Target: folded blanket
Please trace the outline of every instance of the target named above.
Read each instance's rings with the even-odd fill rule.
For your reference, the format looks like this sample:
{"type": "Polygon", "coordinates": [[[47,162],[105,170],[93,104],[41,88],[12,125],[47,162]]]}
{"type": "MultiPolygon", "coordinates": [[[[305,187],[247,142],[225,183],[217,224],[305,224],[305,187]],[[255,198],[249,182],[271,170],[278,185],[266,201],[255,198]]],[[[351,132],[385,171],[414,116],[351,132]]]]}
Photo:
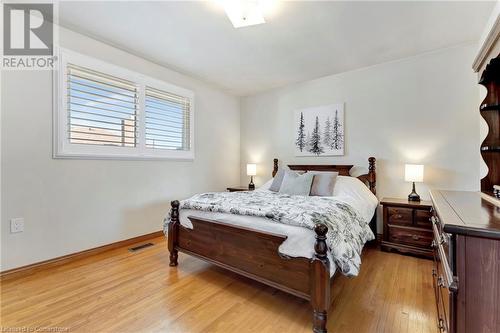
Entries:
{"type": "MultiPolygon", "coordinates": [[[[375,238],[369,226],[351,206],[340,200],[330,197],[304,196],[294,196],[265,191],[252,191],[250,192],[222,192],[198,194],[186,200],[180,201],[180,208],[214,212],[263,217],[267,218],[270,222],[274,222],[303,227],[313,230],[317,222],[328,226],[327,244],[336,265],[345,276],[357,276],[361,262],[360,256],[363,247],[366,242],[375,238]]],[[[167,216],[166,225],[171,220],[167,216]]]]}

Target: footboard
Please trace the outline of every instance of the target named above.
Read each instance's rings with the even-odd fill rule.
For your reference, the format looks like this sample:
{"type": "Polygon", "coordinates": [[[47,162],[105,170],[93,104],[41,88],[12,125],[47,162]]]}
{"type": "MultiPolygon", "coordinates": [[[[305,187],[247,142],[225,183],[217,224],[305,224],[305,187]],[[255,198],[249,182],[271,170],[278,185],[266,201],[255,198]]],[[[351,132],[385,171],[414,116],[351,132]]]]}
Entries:
{"type": "Polygon", "coordinates": [[[193,229],[186,228],[179,223],[179,201],[173,201],[168,233],[168,245],[170,252],[170,266],[177,266],[178,251],[197,257],[239,274],[310,301],[313,307],[314,332],[326,332],[326,315],[331,302],[330,289],[330,264],[327,257],[326,235],[328,228],[323,225],[317,225],[315,229],[316,234],[315,255],[314,259],[300,258],[291,258],[279,254],[279,246],[286,240],[286,236],[223,223],[218,221],[189,217],[193,225],[193,229]]]}
{"type": "Polygon", "coordinates": [[[309,300],[309,272],[310,260],[303,258],[284,258],[279,255],[278,249],[280,245],[287,237],[280,235],[255,231],[213,221],[206,221],[190,217],[193,224],[193,230],[180,226],[178,245],[179,250],[202,258],[232,271],[309,300]]]}

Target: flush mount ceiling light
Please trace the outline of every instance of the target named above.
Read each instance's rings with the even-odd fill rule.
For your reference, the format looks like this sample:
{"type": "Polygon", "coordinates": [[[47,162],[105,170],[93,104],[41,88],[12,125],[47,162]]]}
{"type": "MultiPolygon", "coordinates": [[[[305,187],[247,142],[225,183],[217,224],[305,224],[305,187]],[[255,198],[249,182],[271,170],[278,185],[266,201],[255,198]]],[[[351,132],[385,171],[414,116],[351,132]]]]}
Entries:
{"type": "Polygon", "coordinates": [[[265,0],[221,0],[217,2],[219,2],[223,7],[227,15],[235,28],[243,27],[261,24],[265,23],[263,12],[264,12],[265,0]]]}

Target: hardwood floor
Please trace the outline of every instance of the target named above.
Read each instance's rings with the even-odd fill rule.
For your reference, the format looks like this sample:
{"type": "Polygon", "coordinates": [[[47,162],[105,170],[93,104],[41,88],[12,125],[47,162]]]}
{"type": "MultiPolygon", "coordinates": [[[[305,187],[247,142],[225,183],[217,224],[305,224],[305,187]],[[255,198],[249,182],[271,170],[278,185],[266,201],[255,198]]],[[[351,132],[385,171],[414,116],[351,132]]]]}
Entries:
{"type": "MultiPolygon", "coordinates": [[[[218,268],[191,257],[180,254],[178,268],[170,268],[165,238],[161,237],[151,240],[156,246],[134,253],[128,252],[126,247],[113,250],[24,277],[2,281],[1,300],[1,329],[19,327],[52,327],[51,332],[183,332],[311,332],[311,310],[308,302],[218,268]]],[[[329,314],[328,327],[330,333],[353,332],[437,333],[436,314],[431,278],[432,261],[399,255],[368,248],[364,252],[360,276],[351,280],[342,276],[336,278],[334,303],[329,314]]]]}

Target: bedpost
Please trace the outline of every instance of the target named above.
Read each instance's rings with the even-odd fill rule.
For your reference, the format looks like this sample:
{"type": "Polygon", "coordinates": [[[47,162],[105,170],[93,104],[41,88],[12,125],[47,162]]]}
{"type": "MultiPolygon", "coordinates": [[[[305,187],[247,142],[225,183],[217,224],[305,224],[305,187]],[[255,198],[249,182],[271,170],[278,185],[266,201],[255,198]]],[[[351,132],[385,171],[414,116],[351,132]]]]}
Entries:
{"type": "Polygon", "coordinates": [[[179,208],[180,204],[178,200],[175,200],[171,202],[170,222],[168,226],[168,247],[170,254],[170,262],[169,266],[178,266],[178,252],[176,248],[178,241],[179,216],[179,208]]]}
{"type": "Polygon", "coordinates": [[[274,177],[278,171],[278,159],[276,158],[274,158],[273,163],[274,161],[273,168],[272,177],[274,177]]]}
{"type": "Polygon", "coordinates": [[[312,261],[311,280],[311,304],[313,308],[313,333],[326,333],[327,313],[331,303],[330,300],[330,263],[327,254],[328,248],[326,242],[326,235],[328,231],[328,227],[323,224],[316,224],[314,230],[316,234],[316,240],[314,248],[315,254],[312,261]]]}
{"type": "Polygon", "coordinates": [[[376,168],[375,164],[376,160],[375,157],[369,157],[368,162],[369,160],[369,168],[368,177],[369,187],[370,191],[374,194],[376,194],[376,168]]]}

